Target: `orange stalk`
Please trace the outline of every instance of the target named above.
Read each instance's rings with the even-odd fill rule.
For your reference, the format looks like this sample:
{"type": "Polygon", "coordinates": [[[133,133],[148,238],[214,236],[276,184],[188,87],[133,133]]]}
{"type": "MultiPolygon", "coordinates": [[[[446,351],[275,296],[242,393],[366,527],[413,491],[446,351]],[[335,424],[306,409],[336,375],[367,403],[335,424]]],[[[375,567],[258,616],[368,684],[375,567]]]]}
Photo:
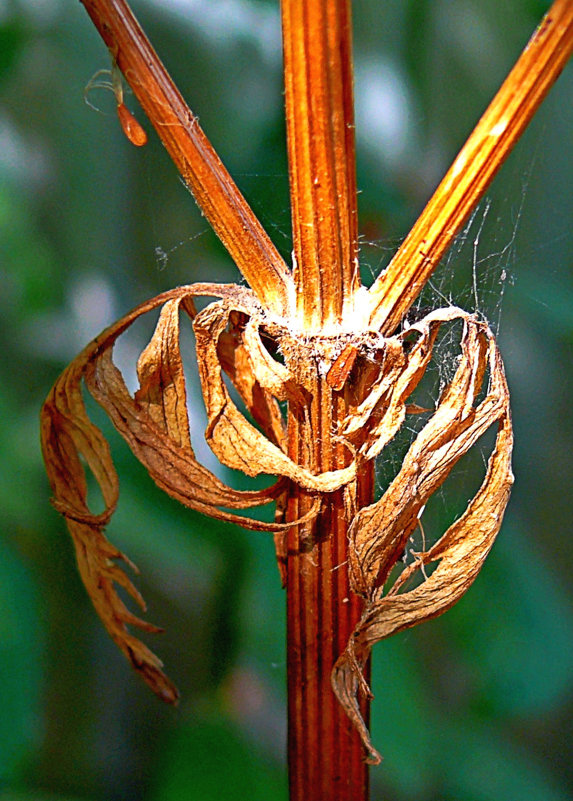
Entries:
{"type": "MultiPolygon", "coordinates": [[[[456,600],[450,579],[455,575],[458,598],[469,587],[500,526],[511,483],[511,429],[507,392],[501,359],[488,326],[457,310],[439,310],[418,324],[418,349],[414,351],[398,337],[380,343],[353,315],[359,284],[351,50],[350,0],[282,0],[288,149],[295,267],[291,274],[214,151],[123,0],[81,0],[207,218],[257,296],[244,287],[196,285],[150,301],[152,307],[168,300],[153,338],[139,362],[140,390],[131,398],[106,352],[109,341],[148,308],[144,304],[94,341],[59,381],[45,408],[44,447],[61,503],[81,551],[91,532],[99,571],[84,571],[111,634],[155,690],[166,696],[160,664],[147,648],[135,647],[126,625],[149,626],[128,612],[117,597],[100,589],[118,584],[142,601],[111,560],[124,558],[103,539],[102,530],[115,505],[117,485],[106,445],[86,417],[81,392],[82,378],[156,481],[175,497],[217,518],[228,519],[219,507],[240,509],[273,499],[286,497],[286,522],[260,523],[235,515],[237,522],[278,532],[278,556],[287,586],[287,666],[289,701],[289,770],[291,801],[367,801],[368,777],[363,743],[375,762],[378,758],[367,733],[368,704],[359,700],[372,642],[443,611],[456,600]],[[458,456],[494,421],[501,428],[486,480],[460,523],[406,569],[413,573],[434,559],[442,560],[428,581],[404,596],[381,593],[381,582],[401,554],[425,503],[420,489],[437,488],[458,456]],[[390,489],[373,505],[373,462],[404,420],[407,401],[429,358],[438,326],[454,317],[464,318],[466,358],[426,427],[390,489]],[[222,463],[251,475],[277,474],[282,480],[265,493],[234,493],[196,462],[188,441],[185,384],[178,347],[180,305],[194,320],[200,376],[208,418],[207,441],[222,463]],[[79,455],[83,455],[106,490],[107,515],[89,514],[79,455]],[[240,415],[226,389],[224,371],[265,434],[240,415]],[[474,408],[487,351],[493,390],[474,408]],[[222,298],[196,315],[190,299],[199,293],[222,298]],[[480,550],[471,547],[469,568],[459,551],[481,533],[480,550]],[[286,437],[280,402],[289,404],[286,437]],[[441,447],[446,434],[451,448],[441,447]]],[[[573,1],[557,0],[393,260],[369,291],[369,325],[387,336],[396,328],[565,64],[573,48],[573,1]]],[[[123,128],[133,125],[116,94],[123,128]]]]}
{"type": "Polygon", "coordinates": [[[235,184],[165,69],[127,4],[124,0],[81,0],[115,61],[123,73],[209,223],[262,303],[281,317],[287,312],[291,277],[288,268],[235,184]]]}
{"type": "Polygon", "coordinates": [[[343,311],[350,307],[354,293],[359,286],[354,131],[353,115],[350,6],[346,0],[311,1],[282,0],[282,14],[288,151],[298,316],[305,331],[340,322],[343,311]]]}
{"type": "Polygon", "coordinates": [[[569,0],[556,0],[542,21],[512,70],[436,190],[412,229],[386,269],[373,284],[369,293],[371,304],[370,325],[388,336],[394,331],[434,271],[459,230],[488,187],[573,52],[573,3],[569,0]]]}
{"type": "MultiPolygon", "coordinates": [[[[296,326],[309,336],[332,332],[350,310],[359,284],[352,81],[350,4],[347,0],[282,0],[282,13],[288,149],[297,301],[296,326]]],[[[288,759],[291,801],[359,801],[368,797],[368,771],[360,741],[331,688],[331,672],[361,613],[362,600],[350,591],[348,571],[348,514],[342,490],[324,496],[321,513],[311,524],[289,530],[286,579],[287,591],[287,668],[289,719],[288,759]]],[[[290,458],[317,473],[339,469],[348,463],[349,453],[334,437],[347,413],[345,394],[334,391],[314,365],[311,360],[300,367],[312,401],[305,415],[295,408],[289,411],[288,444],[290,458]]],[[[312,499],[307,492],[291,484],[286,519],[295,520],[307,512],[312,499]]],[[[359,478],[357,491],[363,505],[372,501],[372,467],[367,465],[359,478]]],[[[364,703],[363,716],[369,715],[364,703]]]]}

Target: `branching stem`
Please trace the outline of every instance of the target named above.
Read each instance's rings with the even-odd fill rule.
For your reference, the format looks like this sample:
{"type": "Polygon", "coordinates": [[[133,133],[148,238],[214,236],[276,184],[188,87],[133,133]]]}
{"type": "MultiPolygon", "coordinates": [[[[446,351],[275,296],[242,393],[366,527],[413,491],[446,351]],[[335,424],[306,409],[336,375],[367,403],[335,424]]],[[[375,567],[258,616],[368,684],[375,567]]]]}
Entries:
{"type": "MultiPolygon", "coordinates": [[[[294,264],[290,272],[221,162],[123,0],[81,0],[206,217],[258,298],[246,309],[257,325],[277,324],[293,352],[283,351],[289,380],[281,379],[285,367],[262,359],[256,376],[235,376],[236,384],[248,395],[255,385],[263,401],[273,395],[289,402],[286,449],[267,443],[267,451],[281,460],[258,471],[288,476],[286,522],[298,521],[288,532],[286,561],[289,718],[289,770],[291,801],[367,801],[368,776],[361,739],[331,689],[331,673],[337,661],[337,691],[364,731],[369,705],[356,702],[355,635],[348,653],[347,644],[361,613],[362,600],[349,589],[349,521],[368,517],[361,535],[376,538],[387,529],[387,514],[378,503],[372,507],[374,453],[365,460],[368,431],[343,445],[340,434],[348,417],[346,386],[364,323],[342,352],[324,356],[328,338],[341,331],[354,333],[354,306],[360,296],[352,93],[350,0],[282,0],[289,172],[292,208],[294,264]],[[345,468],[358,477],[321,490],[321,513],[302,525],[301,518],[318,506],[315,478],[345,468]],[[274,469],[287,460],[290,473],[274,469]]],[[[373,283],[363,320],[386,336],[392,333],[426,282],[560,72],[573,49],[573,1],[556,1],[386,271],[373,283]]],[[[489,347],[501,390],[491,400],[499,405],[500,443],[488,473],[497,512],[486,515],[493,538],[501,521],[510,486],[511,429],[503,368],[492,343],[489,347]]],[[[214,403],[213,373],[204,367],[203,396],[216,407],[209,425],[213,444],[218,424],[232,437],[245,430],[243,442],[262,442],[260,433],[224,413],[232,405],[220,380],[221,403],[214,403]]],[[[169,368],[167,386],[172,395],[180,364],[169,339],[169,348],[157,345],[137,397],[139,414],[145,398],[156,409],[150,374],[163,386],[162,359],[169,368]]],[[[360,665],[365,664],[372,642],[387,635],[388,621],[377,618],[377,607],[396,601],[366,594],[357,568],[352,584],[368,601],[372,615],[362,628],[360,665]]],[[[230,318],[204,316],[201,330],[215,370],[222,356],[230,370],[238,369],[223,333],[230,318]],[[220,344],[209,341],[214,330],[220,344]]],[[[443,611],[454,598],[447,580],[434,598],[434,607],[414,596],[408,620],[399,607],[392,632],[443,611]]],[[[56,484],[74,475],[59,466],[73,434],[58,440],[57,430],[68,418],[59,407],[45,425],[56,484]]],[[[73,392],[81,426],[69,430],[90,433],[97,448],[88,450],[96,464],[107,465],[109,452],[85,419],[80,387],[81,371],[90,367],[80,353],[73,392]]],[[[134,648],[124,623],[144,625],[117,605],[111,628],[130,656],[134,648]]],[[[172,700],[173,689],[166,685],[153,655],[142,649],[146,679],[172,700]]],[[[109,562],[122,554],[104,550],[100,568],[109,585],[118,582],[138,599],[136,592],[109,562]]],[[[458,565],[457,528],[438,542],[439,557],[458,565]]],[[[279,406],[268,402],[263,410],[277,442],[283,437],[279,406]]],[[[467,380],[482,375],[486,333],[476,328],[478,364],[467,380]]],[[[82,536],[89,517],[82,505],[70,518],[82,536]]],[[[417,489],[399,536],[417,521],[417,489]]],[[[177,434],[188,434],[186,414],[171,420],[177,434]]],[[[72,482],[72,500],[84,503],[83,474],[78,486],[72,482]]],[[[380,573],[379,561],[383,546],[372,547],[374,581],[380,573]]],[[[249,464],[250,455],[229,447],[241,466],[249,464]]],[[[474,574],[457,576],[460,594],[470,584],[474,574]]],[[[111,513],[117,495],[115,477],[107,501],[111,513]]],[[[143,431],[134,412],[137,451],[143,431]]],[[[243,315],[241,288],[235,286],[233,295],[243,315]]],[[[97,516],[91,521],[99,536],[105,520],[97,516]]],[[[369,373],[361,370],[362,390],[368,390],[369,373]]],[[[120,394],[124,409],[132,409],[133,399],[120,394]]],[[[200,482],[190,504],[202,502],[200,482]]],[[[101,467],[102,482],[116,475],[101,467]]],[[[393,559],[398,546],[392,540],[387,548],[393,559]]],[[[69,400],[64,391],[54,398],[64,405],[69,400]]],[[[226,445],[217,440],[223,463],[225,459],[226,445]]],[[[95,393],[104,391],[90,372],[95,393]]],[[[246,329],[241,354],[249,353],[246,329]]],[[[438,569],[431,575],[436,586],[442,575],[438,569]]],[[[484,559],[492,536],[482,542],[484,559]]],[[[472,524],[478,503],[466,515],[472,524]]],[[[92,590],[97,598],[102,584],[96,581],[92,590]]],[[[417,476],[423,456],[411,468],[417,476]]],[[[109,359],[103,367],[116,376],[109,359]]],[[[168,486],[173,490],[171,461],[168,486]]],[[[118,415],[120,431],[126,414],[118,415]]],[[[487,485],[477,500],[482,504],[487,485]]],[[[356,563],[357,547],[350,554],[356,563]]]]}

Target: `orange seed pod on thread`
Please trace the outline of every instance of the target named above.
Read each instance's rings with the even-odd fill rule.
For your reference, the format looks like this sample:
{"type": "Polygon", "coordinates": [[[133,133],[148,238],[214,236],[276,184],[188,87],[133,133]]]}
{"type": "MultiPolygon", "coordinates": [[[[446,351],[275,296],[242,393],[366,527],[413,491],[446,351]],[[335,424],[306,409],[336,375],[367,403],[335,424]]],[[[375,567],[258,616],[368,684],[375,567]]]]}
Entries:
{"type": "Polygon", "coordinates": [[[141,125],[124,104],[123,99],[123,80],[121,72],[115,60],[116,59],[112,59],[112,66],[111,73],[112,87],[117,103],[117,113],[120,124],[124,133],[130,142],[136,146],[140,147],[147,143],[147,134],[141,125]]]}
{"type": "Polygon", "coordinates": [[[89,82],[84,92],[84,101],[97,112],[101,110],[89,100],[89,93],[95,89],[111,90],[115,96],[117,113],[120,124],[125,135],[132,144],[139,147],[147,144],[147,135],[144,129],[134,116],[123,103],[124,90],[122,73],[112,55],[111,70],[102,69],[97,71],[89,82]],[[111,80],[105,80],[100,76],[109,76],[111,80]]]}
{"type": "Polygon", "coordinates": [[[130,142],[134,145],[139,147],[147,144],[147,134],[141,125],[122,102],[117,104],[117,115],[123,131],[130,142]]]}

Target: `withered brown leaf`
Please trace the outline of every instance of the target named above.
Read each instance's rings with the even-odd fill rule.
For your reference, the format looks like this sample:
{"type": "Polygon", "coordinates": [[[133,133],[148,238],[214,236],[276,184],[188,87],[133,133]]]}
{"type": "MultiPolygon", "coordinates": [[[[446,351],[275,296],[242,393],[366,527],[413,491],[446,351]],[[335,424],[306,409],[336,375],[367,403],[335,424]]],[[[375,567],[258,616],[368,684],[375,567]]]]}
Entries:
{"type": "MultiPolygon", "coordinates": [[[[227,325],[231,308],[223,302],[211,304],[196,317],[194,324],[197,347],[198,366],[208,419],[206,439],[212,450],[223,464],[252,476],[264,473],[284,476],[305,488],[319,492],[331,492],[349,483],[356,475],[356,465],[352,464],[345,468],[316,475],[297,464],[283,451],[245,419],[232,400],[222,378],[222,370],[217,351],[218,340],[227,325]]],[[[256,378],[262,376],[266,383],[263,387],[269,390],[273,387],[282,394],[288,383],[279,369],[283,366],[277,363],[276,377],[271,380],[267,378],[270,371],[268,358],[261,357],[258,342],[253,350],[249,346],[253,339],[245,338],[244,343],[251,362],[255,367],[253,374],[256,378]]]]}
{"type": "MultiPolygon", "coordinates": [[[[385,384],[383,375],[371,391],[384,408],[374,429],[385,442],[396,430],[396,421],[404,419],[406,398],[421,377],[420,364],[426,365],[439,324],[459,318],[464,323],[459,361],[454,377],[444,390],[435,411],[412,443],[395,478],[379,501],[357,511],[350,528],[349,568],[352,588],[365,598],[364,612],[345,650],[336,663],[332,677],[333,688],[360,733],[372,764],[381,761],[360,713],[357,697],[360,692],[369,694],[362,672],[373,644],[390,635],[443,613],[461,597],[475,579],[500,527],[513,480],[511,469],[512,433],[508,391],[500,355],[492,333],[487,325],[459,309],[453,308],[433,312],[411,328],[421,337],[401,366],[402,374],[396,375],[396,360],[390,359],[385,369],[392,377],[391,397],[387,400],[379,388],[385,384]],[[417,553],[415,561],[403,570],[391,588],[384,594],[384,584],[417,526],[427,500],[445,480],[454,466],[487,429],[498,423],[497,438],[482,485],[463,513],[428,551],[417,553]],[[424,581],[409,592],[400,592],[415,573],[422,573],[424,581]],[[435,561],[440,563],[427,578],[423,566],[435,561]],[[487,371],[489,379],[485,396],[477,403],[487,371]]],[[[366,439],[366,456],[378,452],[377,443],[366,439]]],[[[394,337],[388,349],[392,352],[400,337],[394,337]]],[[[364,408],[357,412],[364,423],[364,408]]],[[[372,406],[368,397],[361,407],[372,406]]]]}
{"type": "MultiPolygon", "coordinates": [[[[284,534],[285,525],[257,523],[230,511],[276,500],[279,520],[286,501],[289,515],[316,499],[305,519],[310,524],[324,495],[343,487],[344,508],[337,496],[319,523],[321,552],[336,511],[334,547],[299,584],[297,571],[288,593],[289,623],[318,586],[332,628],[346,633],[358,605],[347,597],[347,579],[365,602],[364,612],[331,675],[334,689],[360,734],[373,762],[379,761],[356,702],[358,692],[370,693],[361,671],[374,642],[447,610],[473,582],[500,526],[510,489],[512,433],[507,388],[494,337],[485,323],[457,309],[438,309],[403,335],[392,335],[569,57],[573,43],[573,13],[570,0],[556,0],[513,70],[393,259],[368,291],[359,284],[349,2],[282,2],[288,145],[293,231],[293,270],[289,269],[243,198],[123,1],[112,15],[108,3],[84,0],[86,7],[207,218],[253,291],[237,287],[194,286],[172,291],[140,307],[94,341],[62,375],[47,400],[43,420],[44,451],[57,506],[67,518],[86,586],[110,633],[156,691],[171,700],[175,693],[153,655],[126,630],[129,623],[150,628],[129,613],[113,589],[116,583],[143,602],[114,560],[125,559],[102,535],[117,500],[117,480],[106,443],[86,415],[81,395],[82,379],[160,487],[189,506],[216,517],[284,534]],[[395,437],[408,413],[427,412],[409,401],[429,362],[440,326],[457,318],[463,322],[462,351],[455,375],[407,453],[397,475],[381,498],[370,504],[371,463],[395,437]],[[387,591],[383,587],[422,515],[425,503],[484,432],[497,424],[498,432],[484,481],[460,518],[427,551],[425,543],[387,591]],[[208,420],[206,439],[222,463],[253,476],[263,472],[281,476],[268,490],[239,494],[197,463],[190,443],[185,381],[178,347],[180,308],[194,317],[199,371],[208,420]],[[138,364],[139,390],[132,397],[110,356],[114,340],[138,315],[165,302],[156,332],[138,364]],[[329,615],[337,593],[322,592],[324,571],[334,553],[340,558],[348,615],[329,615]],[[89,511],[82,459],[87,463],[101,488],[106,510],[98,516],[89,511]],[[222,299],[196,315],[190,298],[202,292],[222,299]],[[315,475],[308,467],[312,463],[345,468],[315,475]],[[239,412],[229,381],[257,426],[239,412]],[[290,442],[286,442],[283,409],[287,403],[290,442]],[[283,353],[283,365],[265,347],[271,340],[271,351],[283,353]],[[407,592],[408,581],[416,575],[421,582],[407,592]]],[[[301,771],[310,749],[291,748],[291,778],[298,798],[322,793],[315,780],[319,770],[328,782],[335,761],[318,761],[301,771]]],[[[301,692],[292,705],[292,743],[307,742],[305,726],[316,720],[322,697],[301,692]],[[298,716],[303,697],[311,714],[298,716]]],[[[330,708],[316,755],[348,753],[345,727],[328,725],[334,718],[330,708]]],[[[297,673],[305,692],[313,669],[322,677],[333,662],[323,649],[297,673]]],[[[314,563],[299,559],[298,544],[315,546],[307,526],[289,544],[289,571],[314,563]]],[[[288,666],[296,668],[300,652],[313,650],[314,626],[298,641],[289,637],[288,666]]],[[[356,796],[365,797],[366,773],[356,770],[356,749],[352,749],[356,796]]]]}
{"type": "MultiPolygon", "coordinates": [[[[354,468],[315,476],[292,462],[280,448],[279,412],[269,391],[257,378],[270,368],[249,345],[253,338],[247,336],[243,345],[246,356],[239,371],[229,371],[252,413],[269,426],[267,437],[246,420],[232,401],[222,377],[217,345],[234,312],[262,320],[261,308],[251,292],[240,287],[200,284],[173,289],[137,307],[91,342],[58,378],[42,409],[41,424],[43,456],[54,495],[54,505],[65,517],[74,543],[80,573],[96,609],[112,638],[155,692],[170,703],[177,700],[177,691],[161,670],[162,664],[126,627],[131,624],[148,631],[159,631],[128,611],[113,585],[122,586],[145,611],[144,601],[115,560],[133,564],[105,538],[103,531],[117,505],[118,481],[107,442],[87,415],[82,392],[82,381],[159,487],[187,506],[221,520],[230,521],[255,530],[281,532],[289,526],[280,522],[262,522],[230,511],[268,504],[284,492],[284,476],[299,481],[303,486],[322,492],[337,488],[352,480],[354,468]],[[224,465],[243,468],[249,475],[265,473],[282,477],[267,489],[240,492],[226,485],[197,461],[190,440],[186,387],[179,345],[179,318],[181,309],[195,318],[192,298],[200,294],[225,298],[206,307],[195,319],[197,352],[208,419],[207,439],[224,465]],[[115,341],[137,318],[159,306],[163,306],[153,337],[138,361],[139,390],[132,396],[111,357],[115,341]],[[85,462],[100,488],[106,509],[97,515],[88,508],[85,462]],[[267,411],[261,416],[257,401],[266,397],[267,411]],[[239,455],[245,448],[248,458],[239,455]]],[[[315,517],[321,504],[317,501],[299,522],[315,517]]]]}
{"type": "MultiPolygon", "coordinates": [[[[124,588],[145,611],[143,599],[116,562],[129,560],[104,537],[103,530],[117,506],[118,482],[106,440],[88,417],[82,395],[82,381],[158,486],[191,509],[253,529],[281,532],[318,514],[321,495],[344,487],[351,522],[348,570],[352,589],[365,599],[364,612],[332,674],[333,688],[361,736],[373,762],[380,761],[359,711],[358,692],[369,693],[361,671],[375,642],[395,632],[442,613],[464,593],[475,578],[501,524],[512,480],[510,461],[512,438],[508,392],[498,348],[487,324],[457,308],[438,309],[403,332],[387,339],[371,331],[351,337],[352,359],[344,381],[364,353],[370,365],[337,391],[347,392],[349,410],[339,435],[354,456],[346,468],[315,475],[285,454],[284,427],[279,400],[303,407],[308,401],[304,365],[292,363],[329,352],[332,364],[338,359],[335,343],[324,349],[310,337],[282,364],[265,348],[261,332],[279,348],[293,343],[293,333],[266,313],[250,290],[236,286],[197,284],[169,291],[139,306],[92,341],[57,380],[42,410],[42,444],[56,508],[65,516],[75,547],[80,573],[96,609],[112,638],[156,693],[169,702],[177,701],[177,691],[163,672],[161,662],[127,627],[159,631],[127,610],[114,585],[124,588]],[[435,409],[411,445],[397,474],[381,499],[356,510],[353,487],[361,464],[376,457],[397,433],[409,409],[407,401],[425,373],[441,325],[462,320],[461,353],[455,375],[443,392],[435,409]],[[428,551],[418,553],[385,594],[383,585],[419,522],[425,504],[459,460],[489,427],[497,422],[499,430],[483,484],[463,514],[428,551]],[[222,463],[252,476],[262,473],[280,477],[264,490],[238,491],[226,485],[197,461],[191,444],[186,385],[180,349],[180,318],[182,311],[193,320],[199,373],[208,422],[205,438],[222,463]],[[153,336],[137,362],[139,388],[132,396],[112,358],[114,342],[139,316],[162,306],[153,336]],[[316,501],[305,517],[291,523],[257,521],[233,511],[276,501],[280,512],[286,479],[315,494],[316,501]],[[106,510],[97,515],[88,508],[85,462],[100,487],[106,510]],[[430,577],[408,592],[402,592],[409,578],[433,561],[440,562],[430,577]],[[261,430],[248,421],[233,400],[222,376],[225,372],[261,430]],[[198,295],[221,297],[196,314],[192,299],[198,295]],[[296,366],[298,380],[288,365],[296,366]]],[[[276,553],[282,568],[280,537],[276,553]]]]}

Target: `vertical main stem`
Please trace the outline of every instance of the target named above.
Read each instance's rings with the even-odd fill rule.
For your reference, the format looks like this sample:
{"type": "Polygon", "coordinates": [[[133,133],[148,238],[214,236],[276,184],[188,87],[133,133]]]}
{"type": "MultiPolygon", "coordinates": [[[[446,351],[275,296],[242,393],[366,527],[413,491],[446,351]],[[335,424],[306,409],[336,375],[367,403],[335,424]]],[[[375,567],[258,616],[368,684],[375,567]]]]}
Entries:
{"type": "MultiPolygon", "coordinates": [[[[347,465],[351,454],[335,437],[346,415],[344,393],[334,391],[325,381],[325,369],[319,370],[320,355],[313,353],[312,341],[340,330],[359,286],[354,133],[353,129],[350,0],[281,0],[282,11],[288,156],[292,212],[296,316],[295,324],[307,342],[299,377],[310,398],[307,409],[289,408],[288,445],[290,458],[315,473],[333,470],[347,465]]],[[[348,642],[361,611],[361,600],[350,592],[347,559],[349,521],[342,490],[323,496],[321,514],[309,524],[289,529],[287,556],[287,659],[289,724],[288,751],[291,801],[366,801],[368,797],[368,773],[361,741],[330,687],[332,667],[348,642]]],[[[287,518],[294,521],[307,512],[313,499],[300,487],[293,485],[288,496],[287,518]]],[[[372,473],[366,467],[357,486],[358,506],[372,501],[372,473]]]]}
{"type": "MultiPolygon", "coordinates": [[[[287,574],[287,660],[289,725],[288,750],[291,801],[365,801],[368,797],[368,772],[361,740],[331,689],[331,674],[334,663],[344,649],[361,612],[361,599],[350,591],[347,566],[348,524],[341,490],[324,497],[322,512],[313,523],[291,529],[288,541],[287,574]]],[[[326,383],[318,377],[309,420],[304,421],[291,416],[289,423],[289,440],[294,448],[292,457],[317,469],[328,470],[343,466],[347,454],[332,438],[336,418],[344,412],[343,398],[335,397],[326,383]]],[[[311,498],[294,488],[287,512],[292,519],[308,511],[311,498]]],[[[372,472],[366,468],[359,479],[357,504],[363,505],[371,500],[372,472]]],[[[366,704],[361,712],[367,721],[368,711],[366,704]]]]}
{"type": "Polygon", "coordinates": [[[338,324],[345,309],[352,306],[353,296],[360,283],[358,267],[357,218],[351,48],[351,17],[349,0],[281,0],[283,37],[287,139],[292,216],[295,286],[298,317],[304,328],[316,330],[338,324]]]}

